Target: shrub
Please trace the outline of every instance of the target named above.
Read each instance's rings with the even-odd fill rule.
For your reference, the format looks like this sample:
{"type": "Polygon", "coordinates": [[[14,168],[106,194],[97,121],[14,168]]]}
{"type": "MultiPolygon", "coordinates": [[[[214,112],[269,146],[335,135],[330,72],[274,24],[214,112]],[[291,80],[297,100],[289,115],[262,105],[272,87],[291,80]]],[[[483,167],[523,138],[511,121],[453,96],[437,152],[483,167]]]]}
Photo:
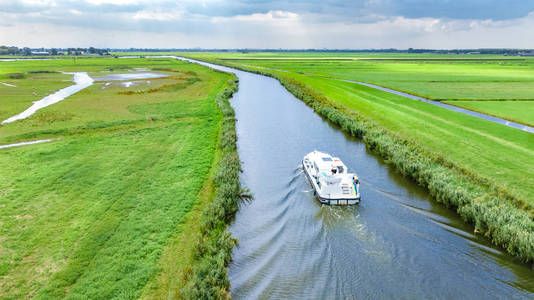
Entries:
{"type": "Polygon", "coordinates": [[[9,73],[5,74],[6,77],[10,79],[22,79],[26,77],[27,76],[23,73],[9,73]]]}
{"type": "Polygon", "coordinates": [[[27,73],[34,74],[49,73],[58,73],[57,71],[41,70],[38,70],[34,71],[30,71],[27,73]]]}

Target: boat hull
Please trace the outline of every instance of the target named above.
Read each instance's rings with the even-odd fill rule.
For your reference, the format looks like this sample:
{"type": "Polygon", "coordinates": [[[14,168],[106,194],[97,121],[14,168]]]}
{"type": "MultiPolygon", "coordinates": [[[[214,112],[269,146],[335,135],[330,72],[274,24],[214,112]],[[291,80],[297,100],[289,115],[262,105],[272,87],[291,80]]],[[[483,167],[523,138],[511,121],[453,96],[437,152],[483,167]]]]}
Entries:
{"type": "Polygon", "coordinates": [[[305,174],[308,179],[314,190],[314,193],[317,198],[321,204],[332,205],[356,205],[360,203],[360,197],[356,198],[333,198],[323,197],[317,192],[317,188],[312,177],[307,170],[303,160],[302,162],[302,166],[305,174]]]}

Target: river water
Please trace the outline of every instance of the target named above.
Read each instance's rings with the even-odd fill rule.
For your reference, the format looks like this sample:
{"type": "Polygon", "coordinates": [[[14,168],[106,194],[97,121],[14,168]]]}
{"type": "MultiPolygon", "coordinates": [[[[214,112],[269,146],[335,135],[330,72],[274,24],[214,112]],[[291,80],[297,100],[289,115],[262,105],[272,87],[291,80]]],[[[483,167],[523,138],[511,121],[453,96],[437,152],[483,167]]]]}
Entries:
{"type": "Polygon", "coordinates": [[[473,228],[463,222],[459,216],[432,200],[425,191],[394,172],[378,158],[367,151],[363,143],[350,137],[318,116],[308,107],[288,92],[274,79],[233,69],[200,62],[215,69],[236,73],[240,80],[239,89],[231,101],[237,115],[238,151],[243,164],[242,183],[252,191],[254,198],[251,202],[242,204],[229,230],[240,242],[234,250],[229,272],[232,296],[236,299],[294,299],[390,298],[403,299],[426,298],[461,298],[478,299],[505,298],[534,298],[534,271],[497,248],[493,247],[484,239],[472,234],[473,228]],[[360,206],[346,207],[321,206],[316,199],[300,167],[302,156],[316,149],[340,157],[351,171],[356,171],[361,179],[362,202],[360,206]]]}

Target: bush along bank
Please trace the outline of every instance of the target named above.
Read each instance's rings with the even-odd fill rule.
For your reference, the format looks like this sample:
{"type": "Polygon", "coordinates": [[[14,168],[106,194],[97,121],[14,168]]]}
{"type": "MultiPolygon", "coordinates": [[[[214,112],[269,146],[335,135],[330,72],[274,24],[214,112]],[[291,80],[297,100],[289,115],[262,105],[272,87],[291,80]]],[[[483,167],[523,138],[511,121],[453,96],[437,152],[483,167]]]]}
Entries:
{"type": "Polygon", "coordinates": [[[232,221],[237,211],[239,202],[244,198],[249,198],[248,192],[241,187],[239,180],[239,174],[241,166],[236,146],[235,115],[233,110],[229,103],[229,98],[237,91],[238,81],[237,76],[233,75],[227,86],[222,92],[216,96],[216,102],[223,115],[219,147],[221,158],[217,171],[214,177],[215,193],[213,201],[208,204],[202,215],[200,223],[200,236],[194,247],[193,265],[190,273],[186,274],[185,285],[180,291],[181,297],[188,299],[226,299],[230,298],[229,288],[230,284],[228,277],[228,266],[231,260],[232,249],[238,243],[226,230],[227,225],[232,221]]]}
{"type": "Polygon", "coordinates": [[[455,208],[458,214],[466,221],[474,225],[476,233],[484,235],[496,245],[503,248],[511,254],[528,263],[534,263],[534,220],[529,212],[520,208],[524,203],[503,191],[498,189],[492,184],[470,172],[455,166],[444,158],[437,155],[426,152],[414,143],[406,140],[393,133],[388,131],[362,116],[331,100],[295,79],[274,72],[270,72],[214,60],[209,62],[243,70],[275,78],[290,92],[315,110],[318,114],[339,126],[346,132],[363,140],[368,148],[380,156],[389,164],[393,165],[400,173],[416,182],[427,189],[431,196],[448,207],[455,208]]]}

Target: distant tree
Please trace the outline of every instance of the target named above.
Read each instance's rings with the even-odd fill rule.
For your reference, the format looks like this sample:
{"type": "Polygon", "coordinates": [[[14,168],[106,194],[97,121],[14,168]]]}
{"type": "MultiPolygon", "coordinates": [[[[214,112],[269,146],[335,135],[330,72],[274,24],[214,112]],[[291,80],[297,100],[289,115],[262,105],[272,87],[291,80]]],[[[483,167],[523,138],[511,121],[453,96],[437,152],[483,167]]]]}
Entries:
{"type": "Polygon", "coordinates": [[[57,49],[56,48],[52,48],[50,53],[52,54],[50,55],[57,55],[58,53],[57,49]]]}
{"type": "Polygon", "coordinates": [[[91,54],[95,54],[96,53],[96,49],[93,47],[89,47],[88,52],[91,54]]]}
{"type": "Polygon", "coordinates": [[[24,47],[23,50],[23,55],[28,56],[32,55],[31,54],[31,49],[27,47],[24,47]]]}
{"type": "Polygon", "coordinates": [[[12,46],[14,47],[9,47],[8,54],[14,55],[20,53],[20,49],[17,47],[16,47],[12,46]]]}

